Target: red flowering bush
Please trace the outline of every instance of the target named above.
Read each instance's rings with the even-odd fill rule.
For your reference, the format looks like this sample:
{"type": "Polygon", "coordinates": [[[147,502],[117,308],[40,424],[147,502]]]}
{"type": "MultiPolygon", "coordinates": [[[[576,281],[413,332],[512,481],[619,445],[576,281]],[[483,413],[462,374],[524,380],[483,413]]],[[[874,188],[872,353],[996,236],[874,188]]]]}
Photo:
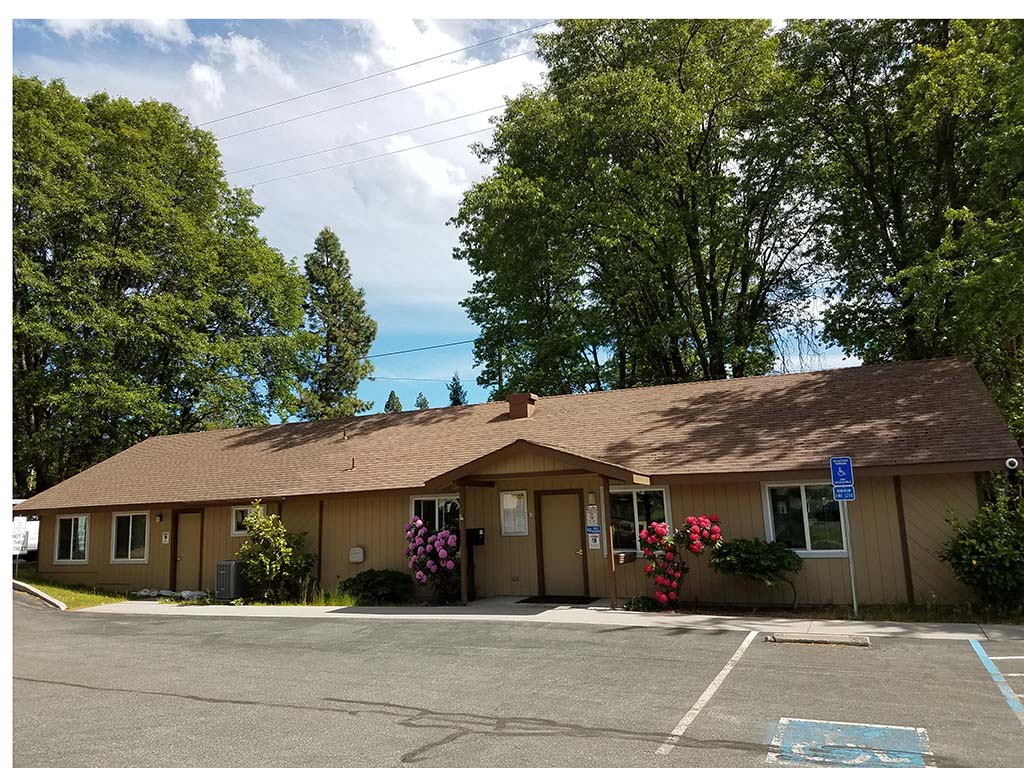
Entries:
{"type": "Polygon", "coordinates": [[[671,534],[666,523],[658,522],[652,523],[640,533],[642,551],[647,562],[644,566],[644,572],[653,579],[655,586],[652,599],[662,608],[669,609],[677,606],[680,587],[689,567],[682,557],[683,549],[700,556],[707,548],[717,548],[722,540],[722,534],[718,516],[713,514],[709,516],[691,516],[686,518],[686,527],[671,534]]]}
{"type": "Polygon", "coordinates": [[[405,535],[407,542],[405,553],[410,571],[414,572],[416,583],[433,586],[439,603],[451,603],[457,601],[460,589],[460,575],[458,567],[460,557],[457,534],[455,530],[444,529],[434,532],[418,517],[414,517],[413,521],[405,526],[405,535]]]}

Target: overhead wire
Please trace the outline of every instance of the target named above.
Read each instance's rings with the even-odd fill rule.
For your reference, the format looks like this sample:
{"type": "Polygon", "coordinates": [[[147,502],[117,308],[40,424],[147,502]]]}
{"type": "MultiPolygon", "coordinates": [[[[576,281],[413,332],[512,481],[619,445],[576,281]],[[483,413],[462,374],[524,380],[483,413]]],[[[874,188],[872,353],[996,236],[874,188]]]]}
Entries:
{"type": "Polygon", "coordinates": [[[486,62],[476,66],[439,76],[415,83],[340,104],[255,127],[227,135],[215,137],[218,141],[234,138],[312,117],[375,100],[384,97],[473,72],[536,53],[538,49],[534,48],[520,53],[486,62]]]}
{"type": "Polygon", "coordinates": [[[553,24],[555,20],[548,21],[491,38],[457,49],[384,70],[280,100],[226,115],[196,124],[200,127],[210,125],[270,108],[373,79],[385,75],[390,74],[439,59],[461,53],[496,42],[523,34],[553,24]]]}

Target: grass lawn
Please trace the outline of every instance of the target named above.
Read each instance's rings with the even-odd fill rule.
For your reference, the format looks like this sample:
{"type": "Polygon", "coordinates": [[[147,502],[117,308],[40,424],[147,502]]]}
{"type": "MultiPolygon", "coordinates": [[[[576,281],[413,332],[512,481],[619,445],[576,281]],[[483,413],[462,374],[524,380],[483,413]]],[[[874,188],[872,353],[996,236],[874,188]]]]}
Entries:
{"type": "Polygon", "coordinates": [[[69,585],[53,582],[39,577],[31,566],[27,567],[23,564],[19,569],[17,580],[36,587],[53,597],[65,603],[68,609],[72,610],[125,601],[129,598],[126,593],[119,593],[102,590],[82,585],[69,585]]]}

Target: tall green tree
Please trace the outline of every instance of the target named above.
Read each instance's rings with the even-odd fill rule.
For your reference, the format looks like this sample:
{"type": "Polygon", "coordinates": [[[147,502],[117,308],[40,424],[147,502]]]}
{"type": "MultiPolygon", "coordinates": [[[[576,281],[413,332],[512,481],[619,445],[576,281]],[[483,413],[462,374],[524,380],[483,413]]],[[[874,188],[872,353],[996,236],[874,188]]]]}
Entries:
{"type": "Polygon", "coordinates": [[[455,371],[450,382],[446,385],[449,395],[449,405],[452,406],[468,405],[468,394],[461,382],[458,371],[455,371]]]}
{"type": "Polygon", "coordinates": [[[971,356],[1018,434],[1024,433],[1024,23],[1010,20],[885,20],[795,22],[785,32],[781,58],[794,74],[793,102],[799,105],[801,124],[814,144],[813,195],[821,214],[815,234],[820,255],[832,285],[830,307],[825,315],[825,338],[868,362],[952,355],[971,356]]]}
{"type": "Polygon", "coordinates": [[[474,353],[483,370],[478,380],[498,397],[514,389],[545,394],[764,373],[772,368],[782,341],[806,330],[811,264],[805,250],[814,207],[804,205],[806,143],[789,122],[787,73],[778,66],[775,40],[766,21],[680,20],[564,20],[558,33],[539,36],[539,51],[549,67],[548,84],[509,101],[490,144],[478,152],[495,170],[467,192],[453,223],[462,230],[455,257],[467,261],[477,280],[463,306],[482,331],[474,353]]]}
{"type": "Polygon", "coordinates": [[[394,390],[391,390],[384,407],[384,413],[395,413],[403,411],[403,406],[397,394],[394,390]]]}
{"type": "Polygon", "coordinates": [[[425,395],[421,392],[419,392],[416,399],[415,404],[417,409],[422,410],[430,408],[429,402],[425,395]]]}
{"type": "Polygon", "coordinates": [[[195,128],[170,104],[147,101],[134,103],[102,93],[79,100],[62,83],[15,76],[13,80],[13,368],[14,493],[22,497],[43,490],[150,435],[265,423],[271,415],[285,420],[298,409],[297,390],[306,341],[302,329],[305,282],[301,275],[261,237],[255,223],[261,211],[248,192],[227,185],[213,135],[195,128]]]}
{"type": "Polygon", "coordinates": [[[352,285],[350,263],[337,236],[325,226],[314,241],[314,250],[305,256],[305,274],[309,286],[306,301],[307,327],[317,339],[317,346],[303,390],[301,416],[311,420],[352,415],[357,412],[369,410],[373,404],[359,399],[357,393],[359,382],[372,374],[373,367],[367,356],[376,337],[377,323],[366,313],[364,291],[352,285]]]}

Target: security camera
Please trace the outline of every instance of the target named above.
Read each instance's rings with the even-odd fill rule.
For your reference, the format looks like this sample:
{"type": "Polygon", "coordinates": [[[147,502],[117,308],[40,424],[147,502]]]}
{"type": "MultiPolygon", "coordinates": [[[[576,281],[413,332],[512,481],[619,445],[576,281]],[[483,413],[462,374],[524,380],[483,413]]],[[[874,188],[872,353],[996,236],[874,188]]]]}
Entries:
{"type": "Polygon", "coordinates": [[[1014,457],[1010,457],[1005,460],[1005,467],[1009,470],[1017,470],[1020,466],[1020,461],[1014,457]]]}

